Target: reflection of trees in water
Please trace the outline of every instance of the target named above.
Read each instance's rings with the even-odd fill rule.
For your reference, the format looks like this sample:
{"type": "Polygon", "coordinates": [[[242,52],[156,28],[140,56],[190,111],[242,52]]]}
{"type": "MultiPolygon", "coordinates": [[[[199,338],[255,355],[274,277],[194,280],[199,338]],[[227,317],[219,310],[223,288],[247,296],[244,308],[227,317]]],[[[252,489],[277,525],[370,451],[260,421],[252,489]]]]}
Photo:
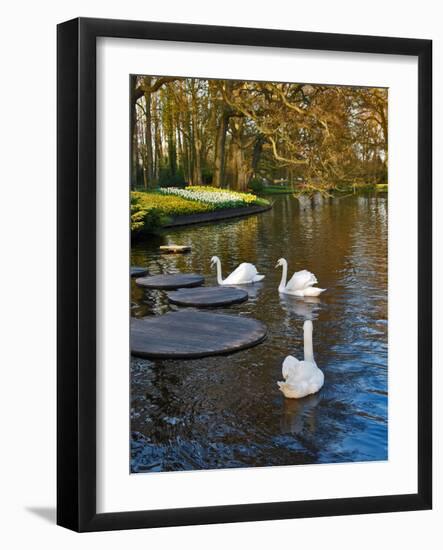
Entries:
{"type": "Polygon", "coordinates": [[[232,271],[241,261],[257,262],[257,249],[260,245],[257,235],[258,221],[258,215],[245,218],[229,222],[225,222],[192,226],[171,230],[165,238],[165,243],[184,244],[192,247],[192,252],[187,254],[168,254],[162,255],[156,254],[148,260],[153,272],[194,271],[205,274],[211,274],[210,259],[213,255],[218,255],[222,261],[223,271],[232,271]]]}
{"type": "MultiPolygon", "coordinates": [[[[301,463],[365,459],[364,451],[359,452],[358,439],[374,446],[373,456],[378,456],[374,436],[383,439],[385,432],[372,431],[368,413],[383,419],[386,414],[386,402],[371,390],[386,391],[387,227],[387,199],[379,197],[310,198],[305,210],[293,196],[276,197],[273,209],[261,215],[227,222],[168,230],[161,239],[134,248],[134,264],[149,265],[152,270],[197,272],[206,275],[206,284],[214,284],[216,274],[210,270],[209,259],[214,253],[221,257],[225,275],[243,261],[252,261],[266,277],[262,283],[245,288],[251,294],[248,302],[223,310],[227,313],[253,316],[265,322],[269,329],[267,341],[255,348],[231,355],[187,362],[163,362],[151,367],[147,361],[133,380],[131,428],[144,434],[154,449],[145,451],[154,465],[158,459],[156,453],[161,448],[163,469],[177,469],[301,463]],[[325,386],[321,393],[301,400],[283,400],[276,386],[283,358],[290,353],[300,358],[302,354],[302,323],[307,318],[315,319],[314,350],[317,363],[325,374],[325,386]],[[317,303],[290,296],[279,296],[277,289],[281,274],[274,266],[278,257],[286,257],[291,274],[298,269],[308,269],[316,275],[321,286],[328,289],[317,303]],[[192,253],[185,255],[159,255],[158,246],[164,242],[192,245],[192,253]],[[345,443],[352,439],[352,448],[345,443]]],[[[161,308],[166,297],[161,291],[146,292],[133,284],[132,301],[143,307],[161,308]]]]}
{"type": "MultiPolygon", "coordinates": [[[[305,268],[315,273],[320,283],[327,291],[322,297],[326,305],[339,300],[344,305],[340,309],[341,316],[337,318],[337,311],[327,307],[321,310],[322,325],[320,334],[325,346],[339,346],[362,336],[355,332],[360,329],[350,314],[355,316],[356,305],[372,310],[370,316],[375,319],[386,319],[387,261],[387,228],[386,199],[368,196],[333,198],[315,196],[314,198],[305,197],[297,204],[299,222],[296,226],[296,232],[292,237],[296,265],[289,263],[292,271],[305,268]]],[[[363,316],[367,322],[367,310],[363,316]]]]}
{"type": "MultiPolygon", "coordinates": [[[[210,270],[209,258],[216,253],[221,259],[225,275],[231,271],[242,261],[252,261],[266,276],[263,285],[263,298],[275,291],[279,281],[274,269],[276,259],[283,256],[288,260],[290,273],[300,269],[308,269],[317,275],[320,287],[328,288],[322,299],[326,307],[317,312],[325,323],[319,329],[325,344],[340,345],[346,335],[350,338],[355,337],[354,321],[348,317],[347,312],[353,310],[356,303],[366,302],[362,307],[371,309],[374,320],[386,318],[387,256],[387,198],[367,196],[326,197],[316,193],[313,197],[303,196],[296,199],[289,195],[276,198],[273,209],[263,214],[226,222],[185,227],[168,231],[161,242],[176,242],[192,246],[192,253],[184,255],[159,255],[158,250],[159,241],[154,239],[148,253],[148,266],[153,273],[182,271],[203,273],[207,278],[207,284],[214,284],[216,274],[210,270]],[[330,303],[343,300],[340,319],[335,310],[332,317],[330,303]],[[338,331],[332,328],[332,324],[343,328],[338,331]]],[[[140,265],[145,265],[135,248],[134,255],[140,265]]],[[[265,312],[257,312],[258,316],[266,321],[265,312]]],[[[295,304],[293,314],[298,315],[295,304]]]]}

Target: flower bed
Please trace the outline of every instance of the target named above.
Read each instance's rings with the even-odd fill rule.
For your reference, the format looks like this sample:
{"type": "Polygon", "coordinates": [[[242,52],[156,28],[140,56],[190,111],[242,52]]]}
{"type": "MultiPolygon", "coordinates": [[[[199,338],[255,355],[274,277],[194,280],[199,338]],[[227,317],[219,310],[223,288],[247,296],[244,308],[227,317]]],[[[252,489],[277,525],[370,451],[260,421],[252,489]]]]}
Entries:
{"type": "Polygon", "coordinates": [[[184,189],[182,188],[171,187],[161,189],[160,192],[165,195],[172,195],[193,201],[197,201],[205,204],[209,204],[216,209],[223,208],[234,208],[249,205],[260,204],[260,200],[256,195],[249,193],[241,193],[225,189],[203,186],[191,186],[184,189]]]}
{"type": "Polygon", "coordinates": [[[141,192],[133,191],[131,194],[131,230],[134,235],[143,232],[150,232],[154,231],[166,223],[172,216],[192,214],[211,211],[210,205],[187,200],[180,197],[165,196],[159,193],[151,192],[141,192]]]}
{"type": "Polygon", "coordinates": [[[145,192],[135,191],[131,192],[131,231],[134,236],[143,233],[151,233],[168,223],[171,217],[191,215],[218,211],[219,209],[246,207],[256,205],[269,205],[268,201],[261,199],[250,193],[240,193],[228,190],[209,187],[195,186],[184,189],[171,187],[152,192],[145,192]]]}

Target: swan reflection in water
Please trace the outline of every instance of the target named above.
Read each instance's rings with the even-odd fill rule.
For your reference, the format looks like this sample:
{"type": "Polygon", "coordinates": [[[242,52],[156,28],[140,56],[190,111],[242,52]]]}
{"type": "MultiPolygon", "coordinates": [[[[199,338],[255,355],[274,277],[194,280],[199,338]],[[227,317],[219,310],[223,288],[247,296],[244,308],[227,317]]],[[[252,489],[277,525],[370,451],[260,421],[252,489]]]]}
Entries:
{"type": "Polygon", "coordinates": [[[283,399],[283,409],[280,424],[281,432],[284,433],[300,434],[304,429],[314,434],[316,427],[316,408],[321,401],[321,392],[298,399],[283,399]]]}
{"type": "Polygon", "coordinates": [[[253,285],[249,284],[238,284],[232,285],[236,288],[246,291],[248,293],[248,297],[251,301],[252,300],[258,297],[259,294],[263,287],[263,283],[261,282],[257,282],[259,283],[254,283],[253,285]]]}
{"type": "Polygon", "coordinates": [[[321,299],[318,297],[306,297],[302,298],[288,295],[280,294],[280,302],[282,309],[289,315],[287,317],[305,320],[314,320],[318,318],[318,315],[321,308],[321,299]]]}

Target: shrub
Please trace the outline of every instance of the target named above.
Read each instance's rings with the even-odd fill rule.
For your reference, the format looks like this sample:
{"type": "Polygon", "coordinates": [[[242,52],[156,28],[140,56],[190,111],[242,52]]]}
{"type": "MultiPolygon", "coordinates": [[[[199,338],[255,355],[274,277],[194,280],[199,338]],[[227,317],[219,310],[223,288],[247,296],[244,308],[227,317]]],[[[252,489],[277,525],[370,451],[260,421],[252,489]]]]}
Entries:
{"type": "Polygon", "coordinates": [[[154,233],[163,225],[167,222],[167,216],[162,212],[153,206],[143,201],[141,196],[145,193],[133,192],[131,194],[131,233],[135,236],[144,233],[154,233]]]}
{"type": "Polygon", "coordinates": [[[131,231],[134,236],[144,233],[154,233],[168,221],[171,216],[192,214],[202,212],[206,212],[214,209],[209,205],[192,201],[176,196],[169,196],[154,192],[149,192],[133,191],[131,194],[131,231]]]}
{"type": "Polygon", "coordinates": [[[159,171],[159,187],[184,187],[186,184],[182,170],[179,169],[177,172],[173,173],[171,172],[170,168],[166,166],[167,167],[161,167],[159,171]]]}
{"type": "Polygon", "coordinates": [[[207,168],[203,168],[202,171],[202,183],[205,185],[209,185],[212,183],[213,179],[213,171],[207,168]]]}
{"type": "Polygon", "coordinates": [[[263,192],[264,186],[263,181],[256,178],[252,178],[249,184],[249,188],[255,193],[259,193],[263,192]]]}

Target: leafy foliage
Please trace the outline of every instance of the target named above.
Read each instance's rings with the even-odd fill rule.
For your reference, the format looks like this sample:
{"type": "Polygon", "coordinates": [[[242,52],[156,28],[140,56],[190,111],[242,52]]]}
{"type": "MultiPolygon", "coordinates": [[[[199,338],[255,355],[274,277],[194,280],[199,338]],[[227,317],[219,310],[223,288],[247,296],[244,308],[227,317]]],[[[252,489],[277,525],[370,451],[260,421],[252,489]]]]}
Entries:
{"type": "Polygon", "coordinates": [[[259,193],[263,192],[264,186],[263,181],[257,178],[252,178],[249,184],[249,188],[255,193],[259,193]]]}
{"type": "Polygon", "coordinates": [[[184,178],[183,171],[179,169],[174,174],[169,167],[161,167],[159,171],[159,180],[158,185],[161,187],[167,187],[171,186],[178,187],[184,187],[186,183],[184,178]]]}
{"type": "Polygon", "coordinates": [[[155,231],[167,222],[168,218],[164,210],[156,207],[156,205],[146,200],[145,193],[131,192],[131,234],[136,235],[143,233],[151,233],[155,231]]]}

